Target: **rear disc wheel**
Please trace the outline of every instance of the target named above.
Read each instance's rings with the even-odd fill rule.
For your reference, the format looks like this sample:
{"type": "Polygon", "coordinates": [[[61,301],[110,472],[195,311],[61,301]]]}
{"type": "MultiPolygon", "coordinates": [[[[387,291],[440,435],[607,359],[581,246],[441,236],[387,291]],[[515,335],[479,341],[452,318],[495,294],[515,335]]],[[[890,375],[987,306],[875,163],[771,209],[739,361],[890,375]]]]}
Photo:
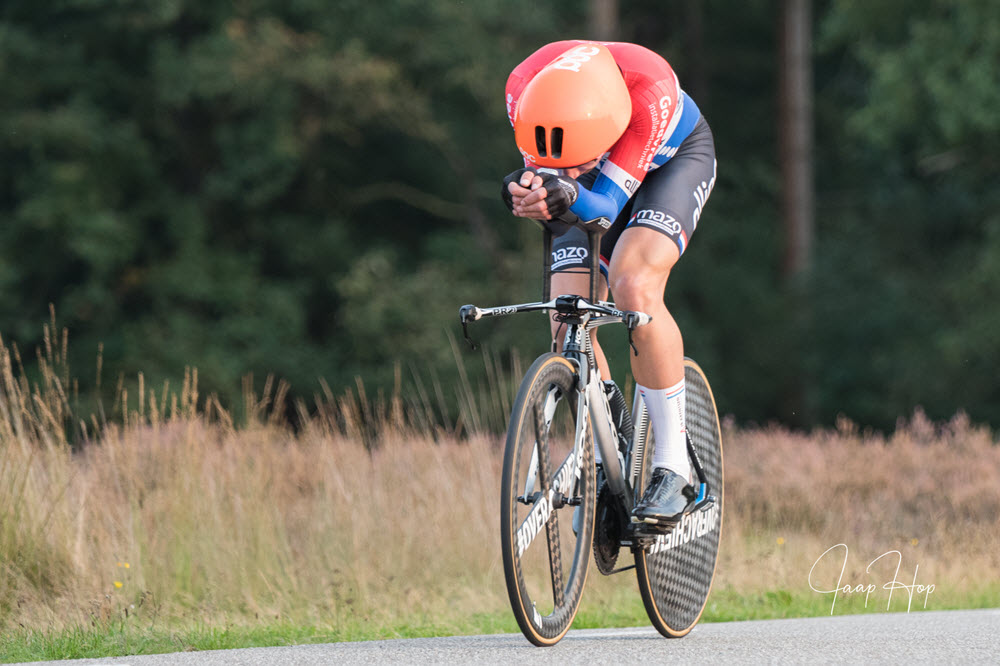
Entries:
{"type": "MultiPolygon", "coordinates": [[[[651,544],[635,549],[636,569],[640,593],[652,625],[663,635],[670,638],[679,638],[690,632],[700,618],[708,598],[716,569],[723,517],[723,466],[721,432],[714,398],[704,373],[692,359],[685,359],[686,423],[688,434],[706,474],[710,493],[716,500],[711,506],[687,515],[669,533],[656,537],[651,544]]],[[[639,474],[636,496],[641,497],[650,478],[654,443],[651,436],[645,452],[645,463],[639,474]]]]}

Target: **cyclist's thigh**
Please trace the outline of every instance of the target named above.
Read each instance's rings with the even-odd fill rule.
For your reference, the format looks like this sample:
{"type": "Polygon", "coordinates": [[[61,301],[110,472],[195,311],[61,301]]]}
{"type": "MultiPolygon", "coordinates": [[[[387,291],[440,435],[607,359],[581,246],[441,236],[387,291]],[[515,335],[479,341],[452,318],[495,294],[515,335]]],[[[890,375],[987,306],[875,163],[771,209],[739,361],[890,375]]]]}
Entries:
{"type": "Polygon", "coordinates": [[[635,290],[646,292],[657,291],[662,293],[671,270],[679,258],[680,253],[677,246],[670,237],[651,228],[630,226],[623,233],[616,247],[609,268],[611,286],[615,293],[616,302],[621,299],[629,299],[628,291],[634,294],[635,290]]]}
{"type": "Polygon", "coordinates": [[[715,184],[716,164],[714,142],[710,128],[704,119],[700,119],[689,137],[682,143],[674,157],[647,176],[633,200],[633,205],[626,232],[634,227],[651,229],[665,235],[677,246],[678,255],[683,254],[698,224],[702,210],[715,184]]]}

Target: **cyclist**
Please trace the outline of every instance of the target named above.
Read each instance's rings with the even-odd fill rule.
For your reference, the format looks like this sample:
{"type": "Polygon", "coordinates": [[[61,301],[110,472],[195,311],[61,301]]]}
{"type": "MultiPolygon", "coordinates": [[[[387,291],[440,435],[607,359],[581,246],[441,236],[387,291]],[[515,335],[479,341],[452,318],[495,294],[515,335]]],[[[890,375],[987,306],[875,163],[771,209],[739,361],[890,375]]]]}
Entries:
{"type": "MultiPolygon", "coordinates": [[[[664,293],[671,270],[688,245],[715,182],[716,162],[712,132],[692,99],[682,89],[670,65],[656,53],[635,44],[576,40],[551,43],[537,50],[513,70],[506,84],[507,110],[525,166],[505,177],[501,196],[514,215],[541,221],[556,234],[551,260],[553,293],[587,293],[589,276],[580,270],[590,265],[585,229],[607,229],[601,240],[602,299],[606,299],[609,284],[618,308],[647,312],[653,321],[635,331],[631,370],[649,413],[656,440],[651,481],[633,514],[640,521],[672,525],[693,508],[695,497],[686,445],[683,350],[681,332],[664,304],[664,293]]],[[[594,330],[592,341],[602,376],[611,376],[594,330]]],[[[552,321],[552,332],[559,345],[558,324],[552,321]]]]}

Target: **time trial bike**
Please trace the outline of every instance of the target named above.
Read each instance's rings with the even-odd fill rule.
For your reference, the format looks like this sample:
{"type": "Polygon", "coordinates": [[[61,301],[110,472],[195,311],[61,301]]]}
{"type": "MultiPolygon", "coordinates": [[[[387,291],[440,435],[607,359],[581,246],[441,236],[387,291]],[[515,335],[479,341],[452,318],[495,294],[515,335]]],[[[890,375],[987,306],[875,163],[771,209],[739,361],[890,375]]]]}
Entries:
{"type": "Polygon", "coordinates": [[[566,635],[578,610],[590,567],[591,551],[599,571],[606,576],[635,568],[643,604],[654,627],[664,636],[674,638],[687,635],[702,615],[715,574],[723,517],[723,465],[721,432],[714,398],[705,374],[693,360],[685,358],[687,447],[698,491],[694,509],[670,528],[633,521],[632,510],[650,480],[652,454],[656,444],[643,400],[636,392],[630,411],[618,386],[602,380],[591,344],[590,331],[605,324],[624,323],[629,335],[652,319],[646,313],[618,310],[612,302],[598,300],[600,233],[589,232],[590,294],[550,296],[552,232],[544,228],[543,298],[540,302],[485,308],[465,304],[459,311],[466,340],[469,323],[485,318],[537,311],[549,312],[567,327],[561,353],[544,353],[533,362],[521,384],[509,420],[503,464],[501,502],[501,544],[506,585],[513,613],[525,637],[536,646],[553,646],[566,635]],[[618,559],[622,548],[630,549],[635,563],[618,567],[618,559]],[[595,446],[603,463],[595,466],[595,446]]]}

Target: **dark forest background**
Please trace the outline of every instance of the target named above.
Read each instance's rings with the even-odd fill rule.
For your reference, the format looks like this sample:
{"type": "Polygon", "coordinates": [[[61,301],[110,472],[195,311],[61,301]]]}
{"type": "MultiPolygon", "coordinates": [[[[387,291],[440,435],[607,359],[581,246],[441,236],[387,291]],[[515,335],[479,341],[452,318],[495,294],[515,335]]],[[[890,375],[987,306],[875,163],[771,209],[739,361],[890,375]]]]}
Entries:
{"type": "MultiPolygon", "coordinates": [[[[241,0],[4,0],[0,5],[0,335],[30,362],[51,306],[70,333],[70,356],[84,392],[94,388],[100,347],[105,389],[142,371],[148,384],[180,380],[187,365],[198,367],[202,391],[237,402],[243,375],[284,377],[295,395],[311,397],[324,381],[337,392],[363,381],[369,393],[433,377],[449,392],[459,373],[451,337],[461,341],[457,307],[521,302],[540,296],[540,233],[532,224],[510,217],[498,198],[499,182],[520,162],[505,115],[503,88],[508,72],[539,45],[563,38],[612,38],[640,43],[666,56],[714,129],[719,162],[718,180],[692,243],[672,278],[666,299],[685,333],[686,351],[706,368],[722,410],[742,422],[780,421],[795,426],[829,425],[841,414],[868,426],[889,427],[921,405],[936,420],[964,409],[975,420],[1000,426],[1000,390],[996,379],[1000,338],[1000,5],[993,0],[816,0],[806,21],[811,133],[809,222],[812,241],[794,268],[788,262],[787,162],[782,170],[784,70],[788,60],[787,1],[513,2],[429,0],[241,0]]],[[[546,348],[544,318],[478,324],[473,333],[503,365],[514,348],[527,360],[546,348]]],[[[617,380],[627,377],[625,341],[612,334],[605,338],[617,380]]],[[[473,385],[488,379],[481,355],[460,352],[473,385]]]]}

